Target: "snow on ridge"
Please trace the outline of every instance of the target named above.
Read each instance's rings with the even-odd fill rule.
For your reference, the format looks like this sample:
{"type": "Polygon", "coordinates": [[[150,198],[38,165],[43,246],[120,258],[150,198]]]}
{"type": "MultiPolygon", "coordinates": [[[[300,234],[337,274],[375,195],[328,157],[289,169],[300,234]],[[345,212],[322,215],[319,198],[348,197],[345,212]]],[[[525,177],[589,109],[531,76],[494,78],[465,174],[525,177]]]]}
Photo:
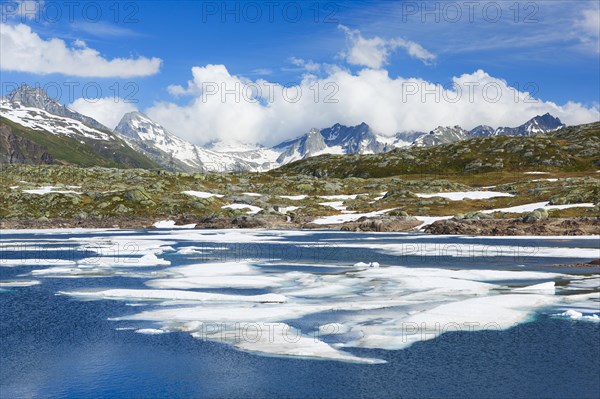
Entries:
{"type": "Polygon", "coordinates": [[[6,100],[0,100],[0,114],[4,117],[14,122],[33,130],[43,130],[55,135],[77,136],[81,136],[92,139],[106,141],[114,140],[115,138],[107,133],[95,129],[88,126],[77,120],[52,114],[42,109],[24,106],[19,103],[12,103],[6,100]]]}
{"type": "Polygon", "coordinates": [[[431,194],[415,194],[417,197],[424,198],[442,197],[453,201],[457,201],[469,199],[473,200],[480,199],[487,199],[499,197],[514,197],[513,194],[499,192],[489,191],[471,191],[467,192],[446,192],[431,194]]]}

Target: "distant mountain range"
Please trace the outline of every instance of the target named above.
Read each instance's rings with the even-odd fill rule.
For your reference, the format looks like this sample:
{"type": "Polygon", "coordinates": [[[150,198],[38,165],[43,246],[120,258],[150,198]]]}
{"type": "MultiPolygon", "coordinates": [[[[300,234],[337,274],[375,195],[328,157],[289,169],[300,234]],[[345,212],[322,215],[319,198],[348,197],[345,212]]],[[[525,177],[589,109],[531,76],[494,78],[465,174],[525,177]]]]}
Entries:
{"type": "Polygon", "coordinates": [[[482,125],[468,131],[459,126],[449,127],[441,126],[429,132],[401,132],[392,137],[386,137],[376,133],[365,122],[355,126],[334,125],[320,130],[314,128],[298,138],[285,141],[272,147],[255,146],[222,142],[212,143],[205,147],[193,144],[168,131],[162,126],[140,112],[125,114],[114,130],[107,127],[92,118],[78,113],[61,104],[41,89],[23,85],[4,98],[0,102],[0,161],[5,162],[39,162],[44,156],[47,162],[61,162],[103,166],[154,167],[185,171],[266,171],[299,160],[323,154],[377,154],[408,146],[425,147],[451,143],[471,138],[502,135],[525,136],[546,133],[557,130],[565,126],[559,119],[547,114],[535,117],[518,127],[500,127],[495,129],[489,126],[482,125]],[[31,156],[32,147],[37,155],[31,156]],[[65,146],[72,151],[64,152],[65,146]],[[58,151],[62,145],[63,151],[58,151]]]}

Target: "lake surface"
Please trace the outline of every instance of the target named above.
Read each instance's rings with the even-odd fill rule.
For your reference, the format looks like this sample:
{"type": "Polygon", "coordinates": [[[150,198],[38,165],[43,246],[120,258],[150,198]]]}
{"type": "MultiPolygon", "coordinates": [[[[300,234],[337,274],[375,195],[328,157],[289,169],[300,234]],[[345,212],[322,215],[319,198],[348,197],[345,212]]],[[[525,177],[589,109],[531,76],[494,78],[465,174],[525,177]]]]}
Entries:
{"type": "Polygon", "coordinates": [[[600,398],[600,279],[596,269],[549,266],[597,260],[599,238],[430,236],[418,234],[305,231],[163,229],[147,231],[69,229],[49,231],[2,231],[0,238],[0,398],[52,397],[69,398],[96,397],[242,397],[355,398],[441,397],[600,398]]]}

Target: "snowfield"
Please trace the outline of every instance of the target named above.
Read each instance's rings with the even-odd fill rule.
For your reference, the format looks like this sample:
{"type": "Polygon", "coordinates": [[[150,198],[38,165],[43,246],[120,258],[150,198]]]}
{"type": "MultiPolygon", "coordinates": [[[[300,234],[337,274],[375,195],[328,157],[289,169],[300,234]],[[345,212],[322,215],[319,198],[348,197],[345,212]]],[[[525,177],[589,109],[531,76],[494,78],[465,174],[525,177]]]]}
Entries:
{"type": "Polygon", "coordinates": [[[508,193],[504,193],[491,191],[473,191],[469,192],[445,192],[433,194],[414,194],[418,197],[423,198],[444,197],[453,201],[469,200],[486,199],[500,197],[513,197],[514,195],[508,193]]]}

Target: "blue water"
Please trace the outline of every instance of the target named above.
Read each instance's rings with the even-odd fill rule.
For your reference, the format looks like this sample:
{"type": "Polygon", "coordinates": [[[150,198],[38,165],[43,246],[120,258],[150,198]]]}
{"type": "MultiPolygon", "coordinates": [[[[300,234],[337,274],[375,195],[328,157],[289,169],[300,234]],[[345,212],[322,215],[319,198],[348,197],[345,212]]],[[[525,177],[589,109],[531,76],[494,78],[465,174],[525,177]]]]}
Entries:
{"type": "MultiPolygon", "coordinates": [[[[324,360],[309,360],[260,356],[236,350],[225,344],[195,339],[184,333],[148,335],[114,329],[126,324],[108,318],[136,313],[140,308],[128,306],[125,301],[82,301],[55,294],[62,290],[99,287],[146,288],[143,278],[121,277],[97,278],[34,278],[43,282],[36,286],[3,289],[0,295],[0,398],[56,397],[63,398],[129,397],[194,398],[237,397],[242,398],[397,398],[401,397],[452,398],[596,398],[600,397],[600,324],[539,315],[535,320],[504,331],[452,332],[398,351],[349,348],[347,352],[387,360],[386,364],[366,365],[324,360]]],[[[278,244],[255,244],[253,257],[270,260],[272,254],[278,252],[282,262],[275,261],[267,268],[289,267],[290,262],[315,263],[313,272],[327,272],[319,264],[377,261],[384,265],[398,264],[415,267],[493,268],[513,270],[550,270],[547,264],[568,263],[569,259],[496,257],[458,260],[445,257],[432,261],[418,256],[394,256],[367,249],[337,248],[333,244],[351,239],[367,242],[366,238],[375,238],[379,242],[395,242],[402,236],[391,234],[316,233],[308,236],[287,237],[288,241],[320,243],[308,249],[289,243],[286,251],[278,244]]],[[[192,245],[230,248],[195,258],[168,253],[161,256],[177,265],[236,257],[241,253],[235,244],[187,243],[180,246],[192,245]]],[[[14,279],[41,267],[37,266],[0,267],[0,280],[14,279]]],[[[410,242],[491,244],[483,239],[430,238],[425,236],[410,242]]],[[[588,240],[543,242],[545,246],[592,247],[598,243],[588,240]]],[[[3,239],[30,240],[73,237],[62,235],[3,235],[3,239]]],[[[494,239],[492,245],[536,245],[542,243],[494,239]]],[[[5,258],[41,255],[16,251],[4,251],[5,258]]],[[[249,294],[262,292],[258,290],[242,290],[249,294]]]]}

